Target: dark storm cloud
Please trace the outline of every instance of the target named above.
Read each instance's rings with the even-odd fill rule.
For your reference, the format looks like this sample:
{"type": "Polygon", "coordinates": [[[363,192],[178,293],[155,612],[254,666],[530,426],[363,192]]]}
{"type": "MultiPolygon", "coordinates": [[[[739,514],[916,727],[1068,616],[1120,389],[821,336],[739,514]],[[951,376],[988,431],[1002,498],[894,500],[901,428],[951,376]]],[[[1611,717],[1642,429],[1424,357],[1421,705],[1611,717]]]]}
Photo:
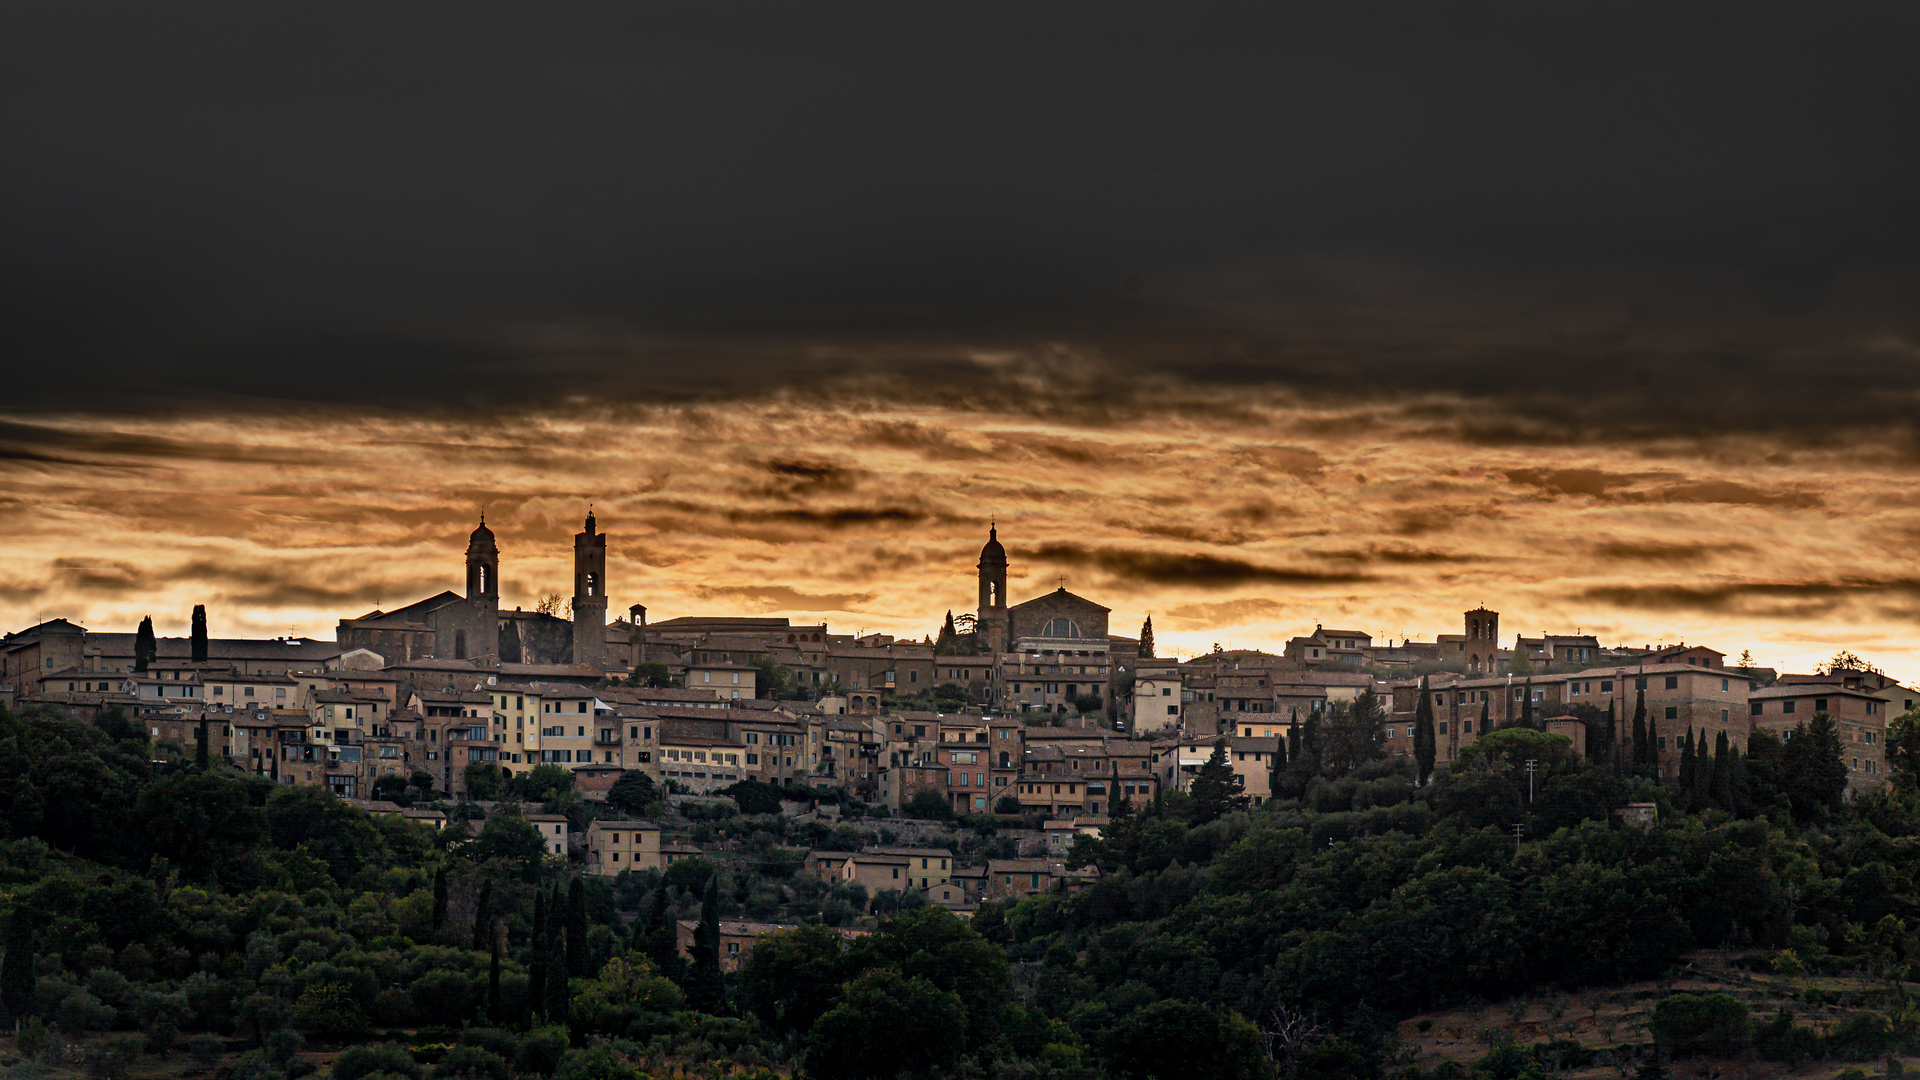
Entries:
{"type": "Polygon", "coordinates": [[[1831,581],[1772,583],[1749,582],[1714,585],[1601,586],[1583,590],[1581,598],[1629,609],[1664,612],[1693,612],[1771,618],[1816,618],[1829,616],[1855,602],[1889,598],[1904,599],[1920,598],[1920,580],[1904,579],[1877,580],[1852,578],[1831,581]]]}
{"type": "Polygon", "coordinates": [[[764,526],[799,526],[809,530],[817,529],[838,530],[885,529],[952,519],[916,507],[895,505],[798,508],[727,507],[681,500],[659,500],[649,504],[649,519],[655,527],[666,531],[713,530],[723,525],[730,534],[743,527],[764,526]],[[660,516],[664,512],[675,517],[660,516]]]}
{"type": "Polygon", "coordinates": [[[87,466],[120,467],[133,464],[173,461],[303,463],[315,460],[316,456],[222,443],[204,442],[100,430],[77,430],[0,420],[0,459],[87,466]]]}
{"type": "Polygon", "coordinates": [[[398,597],[405,602],[438,594],[448,583],[424,577],[395,576],[382,566],[347,567],[334,560],[278,560],[196,560],[140,573],[136,580],[139,589],[150,589],[168,584],[190,584],[206,588],[224,602],[277,607],[355,608],[373,606],[377,597],[390,607],[398,597]]]}
{"type": "Polygon", "coordinates": [[[770,481],[751,486],[751,495],[782,500],[799,500],[823,494],[850,491],[857,485],[860,471],[825,462],[813,462],[773,460],[756,463],[756,468],[768,476],[770,481]]]}
{"type": "Polygon", "coordinates": [[[1477,561],[1472,557],[1450,552],[1402,546],[1373,545],[1363,549],[1350,549],[1320,552],[1313,552],[1317,557],[1334,560],[1367,563],[1377,562],[1414,565],[1428,564],[1463,563],[1477,561]]]}
{"type": "Polygon", "coordinates": [[[580,400],[670,400],[863,391],[1096,421],[1110,408],[1185,407],[1162,396],[1168,378],[1216,387],[1285,385],[1323,397],[1442,392],[1480,403],[1434,422],[1483,443],[1628,438],[1640,432],[1769,429],[1817,440],[1805,402],[1846,400],[1853,424],[1904,424],[1918,375],[1916,70],[1907,54],[1920,9],[1882,4],[1131,4],[796,5],[726,0],[702,5],[424,5],[16,4],[0,15],[0,332],[11,407],[256,410],[299,404],[493,410],[580,400]],[[1033,375],[1045,350],[1062,346],[1086,360],[1033,375]],[[974,349],[1015,357],[998,368],[965,361],[974,349]]]}
{"type": "Polygon", "coordinates": [[[1590,469],[1564,469],[1552,470],[1512,469],[1505,474],[1514,483],[1534,487],[1548,494],[1585,496],[1607,502],[1746,505],[1766,507],[1811,508],[1822,505],[1820,495],[1803,491],[1766,491],[1733,481],[1712,479],[1672,482],[1679,479],[1671,474],[1622,474],[1590,469]],[[1652,484],[1644,490],[1625,490],[1631,486],[1652,484]]]}
{"type": "Polygon", "coordinates": [[[723,586],[695,588],[694,593],[704,599],[718,599],[738,601],[767,610],[811,612],[828,612],[849,611],[874,601],[875,593],[841,593],[809,594],[784,586],[723,586]]]}
{"type": "Polygon", "coordinates": [[[1754,550],[1752,545],[1741,543],[1701,543],[1622,540],[1599,543],[1593,549],[1596,556],[1613,561],[1664,564],[1693,564],[1721,554],[1742,554],[1754,550]]]}
{"type": "Polygon", "coordinates": [[[1289,569],[1264,565],[1241,559],[1201,554],[1187,554],[1062,544],[1040,546],[1030,554],[1033,560],[1062,566],[1095,568],[1111,576],[1118,588],[1130,584],[1207,589],[1257,584],[1296,585],[1343,585],[1373,580],[1368,574],[1289,569]]]}

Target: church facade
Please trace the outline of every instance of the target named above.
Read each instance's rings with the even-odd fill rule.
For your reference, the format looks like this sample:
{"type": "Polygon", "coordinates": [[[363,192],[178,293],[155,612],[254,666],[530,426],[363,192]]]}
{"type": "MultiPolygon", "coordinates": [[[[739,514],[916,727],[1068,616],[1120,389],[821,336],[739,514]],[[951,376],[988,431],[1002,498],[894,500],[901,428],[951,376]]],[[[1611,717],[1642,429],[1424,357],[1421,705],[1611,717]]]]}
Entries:
{"type": "Polygon", "coordinates": [[[483,519],[470,535],[466,553],[465,596],[447,591],[391,611],[377,610],[337,624],[336,640],[343,653],[361,648],[379,655],[389,665],[428,659],[471,660],[484,666],[501,663],[586,664],[604,669],[608,659],[606,645],[606,534],[599,533],[591,510],[575,540],[575,590],[571,621],[540,612],[501,611],[499,600],[500,555],[495,535],[483,519]]]}
{"type": "MultiPolygon", "coordinates": [[[[1138,643],[1110,635],[1110,609],[1063,587],[1016,604],[1009,603],[1007,587],[1009,560],[994,524],[977,563],[978,604],[971,639],[953,639],[951,657],[935,656],[936,666],[958,673],[968,654],[990,658],[991,674],[989,680],[964,683],[977,699],[1013,711],[1069,712],[1093,697],[1109,703],[1122,665],[1131,665],[1138,643]]],[[[943,630],[942,642],[949,642],[949,634],[943,630]]]]}

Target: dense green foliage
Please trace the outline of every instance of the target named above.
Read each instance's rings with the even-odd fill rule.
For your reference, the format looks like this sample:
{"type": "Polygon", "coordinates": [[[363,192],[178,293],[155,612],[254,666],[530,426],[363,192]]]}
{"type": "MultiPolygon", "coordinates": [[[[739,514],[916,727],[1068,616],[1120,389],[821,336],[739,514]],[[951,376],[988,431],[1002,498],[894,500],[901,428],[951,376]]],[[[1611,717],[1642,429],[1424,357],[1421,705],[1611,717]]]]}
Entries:
{"type": "MultiPolygon", "coordinates": [[[[711,804],[686,828],[740,850],[615,879],[576,877],[511,810],[442,831],[358,811],[321,790],[284,787],[159,754],[122,721],[85,724],[42,711],[0,716],[0,887],[7,923],[0,1001],[33,1032],[139,1041],[133,1051],[219,1057],[218,1035],[246,1050],[235,1080],[296,1080],[302,1043],[352,1046],[332,1067],[336,1080],[501,1080],[512,1075],[613,1080],[719,1061],[835,1079],[927,1075],[1020,1079],[1380,1076],[1392,1058],[1392,1021],[1436,1007],[1661,976],[1699,947],[1731,947],[1774,964],[1910,978],[1920,961],[1920,798],[1911,775],[1849,801],[1832,723],[1819,716],[1784,742],[1757,734],[1744,749],[1690,738],[1691,774],[1665,784],[1604,742],[1591,760],[1562,737],[1518,726],[1487,734],[1422,786],[1414,759],[1380,759],[1366,701],[1318,718],[1289,751],[1284,797],[1248,811],[1221,754],[1196,790],[1117,810],[1102,839],[1082,838],[1074,854],[1103,872],[1085,888],[981,907],[972,922],[803,875],[778,841],[856,848],[864,837],[850,825],[798,824],[711,804]],[[762,939],[736,972],[720,964],[721,917],[803,921],[802,929],[762,939]],[[1615,811],[1632,801],[1656,804],[1659,824],[1629,828],[1615,811]],[[845,933],[876,901],[891,914],[845,933]]],[[[1877,1055],[1920,1046],[1920,1003],[1820,1029],[1706,994],[1661,1000],[1648,1027],[1667,1055],[1743,1052],[1778,1061],[1877,1055]]],[[[1545,1076],[1578,1058],[1578,1045],[1493,1046],[1475,1076],[1545,1076]]],[[[539,770],[507,793],[553,805],[578,796],[539,770]]],[[[991,822],[981,822],[970,851],[994,854],[991,822]]]]}

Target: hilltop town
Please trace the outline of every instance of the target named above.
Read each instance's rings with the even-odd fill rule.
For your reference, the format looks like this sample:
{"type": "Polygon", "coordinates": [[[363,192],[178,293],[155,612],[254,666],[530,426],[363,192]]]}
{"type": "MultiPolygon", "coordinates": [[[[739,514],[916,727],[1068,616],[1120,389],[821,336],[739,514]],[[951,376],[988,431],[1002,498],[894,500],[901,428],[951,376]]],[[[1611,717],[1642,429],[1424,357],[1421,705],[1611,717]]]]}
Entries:
{"type": "Polygon", "coordinates": [[[54,619],[0,639],[6,703],[59,705],[86,719],[118,708],[159,741],[194,747],[205,731],[211,755],[280,784],[324,786],[343,798],[386,801],[410,793],[461,799],[544,764],[564,768],[590,802],[636,771],[668,791],[704,796],[746,781],[825,792],[895,816],[934,799],[953,815],[1040,815],[1059,822],[1100,818],[1122,797],[1139,802],[1188,786],[1220,743],[1252,806],[1267,800],[1291,739],[1316,718],[1363,705],[1373,712],[1381,757],[1414,755],[1420,694],[1431,695],[1435,768],[1443,768],[1485,732],[1518,722],[1570,737],[1579,751],[1636,755],[1628,716],[1644,713],[1646,752],[1663,778],[1678,778],[1686,749],[1726,736],[1741,747],[1756,729],[1784,736],[1818,714],[1835,722],[1853,791],[1885,782],[1889,721],[1914,709],[1917,693],[1862,663],[1798,675],[1756,667],[1705,645],[1605,647],[1591,634],[1502,635],[1498,611],[1465,611],[1460,634],[1378,643],[1367,632],[1316,626],[1275,653],[1224,649],[1183,661],[1156,657],[1150,616],[1134,638],[1111,632],[1109,608],[1061,587],[1015,603],[1008,591],[1009,555],[993,527],[978,557],[978,606],[920,640],[835,633],[822,621],[688,615],[650,623],[642,604],[608,622],[607,538],[589,513],[574,543],[575,585],[568,613],[500,609],[501,551],[484,520],[468,538],[463,590],[340,620],[335,639],[152,638],[151,633],[100,633],[54,619]]]}

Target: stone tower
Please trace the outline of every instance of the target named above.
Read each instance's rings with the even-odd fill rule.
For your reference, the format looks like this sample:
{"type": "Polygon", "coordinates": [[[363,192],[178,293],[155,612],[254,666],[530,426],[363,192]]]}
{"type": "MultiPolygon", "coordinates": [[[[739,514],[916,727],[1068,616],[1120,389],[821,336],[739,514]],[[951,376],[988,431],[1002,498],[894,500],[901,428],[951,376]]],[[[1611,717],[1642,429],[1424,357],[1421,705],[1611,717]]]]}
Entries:
{"type": "Polygon", "coordinates": [[[466,595],[469,602],[478,605],[484,602],[490,604],[497,610],[499,556],[495,536],[485,524],[483,514],[479,525],[470,535],[469,547],[466,552],[466,595]]]}
{"type": "Polygon", "coordinates": [[[990,526],[989,539],[982,549],[978,565],[979,595],[977,615],[977,630],[983,637],[991,654],[998,654],[1008,648],[1008,605],[1006,590],[1008,561],[1005,549],[997,539],[997,524],[990,526]]]}
{"type": "Polygon", "coordinates": [[[585,519],[583,531],[575,536],[575,590],[572,602],[573,636],[573,658],[575,663],[604,667],[606,662],[606,618],[608,607],[606,592],[606,536],[598,533],[594,515],[590,510],[585,519]]]}
{"type": "Polygon", "coordinates": [[[485,524],[483,514],[479,524],[471,534],[466,555],[466,597],[469,610],[463,626],[456,628],[453,648],[440,650],[443,655],[461,659],[478,659],[497,655],[499,630],[499,556],[495,536],[485,524]]]}
{"type": "Polygon", "coordinates": [[[1466,674],[1498,674],[1499,613],[1481,607],[1464,613],[1467,660],[1466,674]]]}

